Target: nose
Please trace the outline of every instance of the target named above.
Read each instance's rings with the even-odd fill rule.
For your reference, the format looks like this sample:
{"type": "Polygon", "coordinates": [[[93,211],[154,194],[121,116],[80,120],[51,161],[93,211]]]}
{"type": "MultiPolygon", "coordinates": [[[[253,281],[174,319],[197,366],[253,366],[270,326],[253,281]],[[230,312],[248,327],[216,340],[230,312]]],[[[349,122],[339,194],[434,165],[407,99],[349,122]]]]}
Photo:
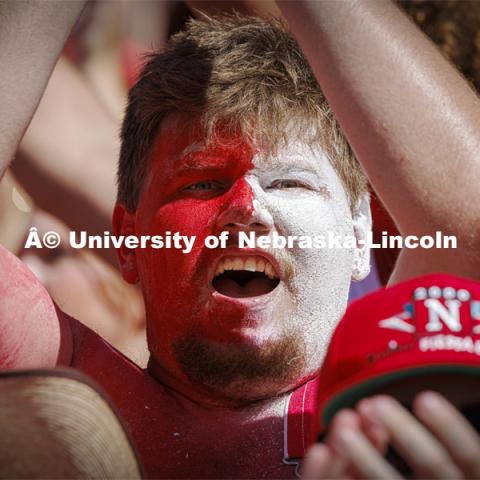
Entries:
{"type": "Polygon", "coordinates": [[[273,227],[273,219],[269,211],[256,199],[250,185],[246,182],[242,182],[243,185],[231,192],[231,199],[217,219],[217,225],[220,231],[228,231],[232,233],[240,231],[255,231],[262,234],[270,232],[273,227]]]}

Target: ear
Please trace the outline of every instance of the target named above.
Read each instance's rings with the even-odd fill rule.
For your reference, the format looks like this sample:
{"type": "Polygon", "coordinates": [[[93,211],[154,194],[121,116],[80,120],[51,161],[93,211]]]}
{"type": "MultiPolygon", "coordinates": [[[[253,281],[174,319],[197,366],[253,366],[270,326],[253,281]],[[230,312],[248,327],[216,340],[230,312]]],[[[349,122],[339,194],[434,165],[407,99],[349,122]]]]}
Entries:
{"type": "Polygon", "coordinates": [[[369,194],[365,193],[358,201],[353,212],[353,224],[354,232],[357,242],[357,247],[355,248],[352,269],[352,281],[358,281],[363,280],[370,272],[370,249],[368,244],[366,244],[367,239],[372,230],[372,219],[371,215],[369,194]]]}
{"type": "MultiPolygon", "coordinates": [[[[135,234],[135,213],[129,212],[123,204],[117,202],[114,209],[112,221],[114,234],[116,236],[122,235],[126,236],[135,234]]],[[[122,246],[116,250],[123,279],[129,283],[134,284],[138,282],[138,273],[135,252],[135,250],[127,248],[123,243],[122,246]]]]}

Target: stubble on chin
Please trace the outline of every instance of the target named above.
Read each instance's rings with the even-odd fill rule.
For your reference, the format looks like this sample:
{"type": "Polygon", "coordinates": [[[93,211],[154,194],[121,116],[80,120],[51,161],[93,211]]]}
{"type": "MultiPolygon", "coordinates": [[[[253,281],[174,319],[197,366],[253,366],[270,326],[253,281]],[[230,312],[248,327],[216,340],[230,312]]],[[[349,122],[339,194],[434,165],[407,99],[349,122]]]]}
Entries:
{"type": "Polygon", "coordinates": [[[300,334],[290,333],[279,339],[261,346],[246,344],[231,344],[214,342],[194,335],[187,336],[177,341],[174,346],[174,351],[177,361],[190,381],[197,383],[221,396],[235,400],[255,401],[264,399],[281,393],[298,382],[301,378],[306,364],[306,358],[305,345],[300,334]]]}

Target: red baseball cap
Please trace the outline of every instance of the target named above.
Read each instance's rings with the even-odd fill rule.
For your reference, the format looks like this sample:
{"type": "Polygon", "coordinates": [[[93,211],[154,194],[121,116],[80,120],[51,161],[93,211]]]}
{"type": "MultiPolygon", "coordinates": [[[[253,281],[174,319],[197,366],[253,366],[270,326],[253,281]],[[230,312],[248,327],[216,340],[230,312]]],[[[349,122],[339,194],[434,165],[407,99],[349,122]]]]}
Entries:
{"type": "Polygon", "coordinates": [[[464,373],[480,376],[480,283],[444,274],[434,274],[414,279],[373,293],[353,303],[335,330],[319,378],[317,397],[318,412],[320,419],[320,431],[324,430],[333,416],[339,409],[352,406],[363,397],[398,379],[433,373],[464,373]]]}

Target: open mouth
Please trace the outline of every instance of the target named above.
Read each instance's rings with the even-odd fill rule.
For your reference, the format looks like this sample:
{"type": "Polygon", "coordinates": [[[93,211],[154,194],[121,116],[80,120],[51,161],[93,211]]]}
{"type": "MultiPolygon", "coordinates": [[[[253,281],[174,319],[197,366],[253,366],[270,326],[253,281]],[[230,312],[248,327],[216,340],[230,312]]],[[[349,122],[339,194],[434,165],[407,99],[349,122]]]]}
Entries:
{"type": "Polygon", "coordinates": [[[223,295],[235,298],[241,298],[254,297],[270,293],[276,288],[280,281],[276,272],[272,264],[264,258],[260,257],[226,257],[221,260],[217,266],[212,284],[216,291],[223,295]]]}

